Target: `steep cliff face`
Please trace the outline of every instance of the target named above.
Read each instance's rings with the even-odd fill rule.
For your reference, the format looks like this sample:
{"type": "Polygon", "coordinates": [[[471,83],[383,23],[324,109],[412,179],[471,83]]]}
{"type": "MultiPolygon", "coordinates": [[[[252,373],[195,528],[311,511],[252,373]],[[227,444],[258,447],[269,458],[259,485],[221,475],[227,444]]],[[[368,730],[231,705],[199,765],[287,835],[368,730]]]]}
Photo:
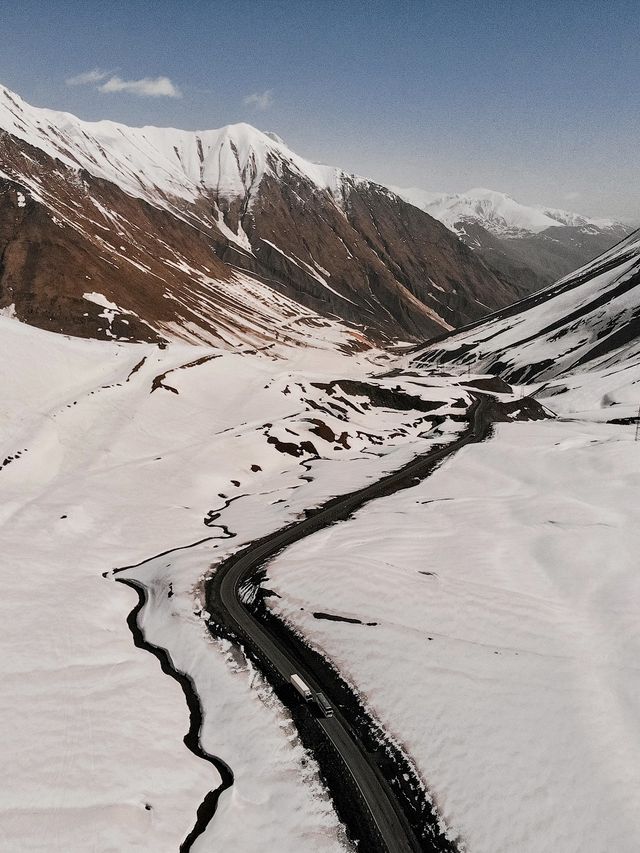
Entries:
{"type": "Polygon", "coordinates": [[[227,344],[267,341],[289,335],[302,339],[304,326],[340,322],[364,342],[434,336],[512,302],[524,291],[503,281],[441,224],[381,186],[330,167],[309,163],[269,136],[245,124],[214,131],[194,132],[154,128],[130,128],[110,122],[87,123],[67,114],[33,108],[0,87],[0,308],[10,309],[20,319],[43,328],[82,336],[156,340],[172,337],[227,344]]]}

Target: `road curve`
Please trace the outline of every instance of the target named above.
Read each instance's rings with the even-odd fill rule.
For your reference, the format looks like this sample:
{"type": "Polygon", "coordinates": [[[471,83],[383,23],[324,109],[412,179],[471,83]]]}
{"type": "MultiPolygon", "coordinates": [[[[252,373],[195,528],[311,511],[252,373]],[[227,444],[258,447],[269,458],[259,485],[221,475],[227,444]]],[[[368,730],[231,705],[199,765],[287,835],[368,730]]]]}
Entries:
{"type": "MultiPolygon", "coordinates": [[[[295,671],[316,691],[323,690],[331,699],[329,689],[318,682],[314,675],[297,660],[280,637],[270,634],[268,630],[241,601],[240,587],[271,558],[286,547],[337,521],[347,519],[358,509],[371,500],[411,486],[428,475],[439,462],[468,444],[481,441],[489,436],[491,430],[493,399],[483,395],[478,397],[469,409],[470,423],[463,435],[452,443],[417,457],[401,469],[368,486],[333,500],[303,520],[254,542],[221,563],[207,583],[206,592],[207,609],[220,617],[224,625],[286,682],[295,671]]],[[[338,708],[334,706],[335,716],[317,720],[342,759],[359,792],[362,810],[375,827],[383,850],[389,853],[413,853],[424,849],[417,840],[390,786],[381,773],[379,768],[338,708]]]]}

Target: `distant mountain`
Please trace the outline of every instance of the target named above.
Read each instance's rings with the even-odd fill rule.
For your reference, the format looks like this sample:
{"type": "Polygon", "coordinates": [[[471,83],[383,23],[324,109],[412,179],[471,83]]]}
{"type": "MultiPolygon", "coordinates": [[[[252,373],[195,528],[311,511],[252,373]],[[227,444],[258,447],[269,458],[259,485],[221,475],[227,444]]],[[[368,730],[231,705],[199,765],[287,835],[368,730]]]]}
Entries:
{"type": "Polygon", "coordinates": [[[357,342],[424,338],[468,322],[509,303],[527,290],[519,283],[508,283],[443,225],[382,186],[332,167],[313,164],[296,155],[277,137],[243,124],[202,132],[150,127],[133,128],[107,121],[89,123],[67,114],[33,107],[0,86],[0,307],[22,320],[47,329],[84,336],[148,340],[174,338],[229,345],[287,339],[303,341],[307,331],[337,323],[348,326],[357,342]]]}
{"type": "Polygon", "coordinates": [[[622,224],[612,219],[595,219],[559,209],[525,206],[504,193],[478,188],[462,194],[436,194],[414,189],[396,191],[408,201],[423,209],[455,231],[459,223],[470,222],[481,225],[496,237],[520,237],[539,233],[551,227],[568,226],[603,231],[614,231],[622,224]]]}
{"type": "Polygon", "coordinates": [[[632,231],[631,227],[612,219],[590,218],[576,213],[547,207],[534,207],[521,204],[506,194],[486,189],[474,189],[462,194],[432,193],[417,189],[392,188],[407,201],[415,205],[440,221],[457,234],[484,259],[497,275],[509,281],[517,281],[533,290],[547,285],[596,257],[632,231]]]}
{"type": "Polygon", "coordinates": [[[626,364],[640,364],[640,231],[636,231],[594,261],[546,289],[535,294],[510,307],[441,339],[426,345],[416,357],[417,363],[466,364],[475,371],[487,371],[517,382],[531,382],[551,379],[579,368],[621,370],[626,364]]]}

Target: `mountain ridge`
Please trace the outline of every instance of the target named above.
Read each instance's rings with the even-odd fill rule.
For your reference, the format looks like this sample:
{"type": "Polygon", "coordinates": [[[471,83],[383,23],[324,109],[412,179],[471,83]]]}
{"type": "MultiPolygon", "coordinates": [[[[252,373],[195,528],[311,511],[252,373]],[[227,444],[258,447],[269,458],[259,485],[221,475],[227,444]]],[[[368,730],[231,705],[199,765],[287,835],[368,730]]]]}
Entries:
{"type": "Polygon", "coordinates": [[[551,227],[567,226],[578,227],[594,227],[602,230],[619,228],[623,223],[612,218],[602,217],[592,217],[545,205],[525,205],[503,192],[480,187],[461,193],[432,193],[413,188],[390,187],[406,200],[412,201],[455,231],[458,222],[469,219],[482,225],[496,236],[517,236],[522,232],[537,234],[551,227]]]}
{"type": "Polygon", "coordinates": [[[84,122],[70,114],[34,108],[3,87],[0,92],[0,211],[5,225],[0,234],[0,309],[13,305],[16,317],[52,330],[95,337],[117,336],[135,340],[163,340],[169,335],[206,343],[259,343],[274,340],[274,303],[278,334],[301,339],[292,326],[340,323],[362,343],[425,338],[480,316],[522,295],[525,289],[504,281],[443,225],[378,184],[336,168],[308,162],[271,137],[244,123],[210,131],[182,131],[171,128],[132,128],[112,122],[84,122]],[[84,292],[98,293],[117,309],[108,328],[97,304],[85,301],[84,292]]]}

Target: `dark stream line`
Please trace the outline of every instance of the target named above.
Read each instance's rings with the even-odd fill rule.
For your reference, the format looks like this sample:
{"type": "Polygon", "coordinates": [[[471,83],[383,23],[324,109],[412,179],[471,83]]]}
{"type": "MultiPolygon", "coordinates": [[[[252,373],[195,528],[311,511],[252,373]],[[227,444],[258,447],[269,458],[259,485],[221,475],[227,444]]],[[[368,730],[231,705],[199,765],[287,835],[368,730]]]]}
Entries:
{"type": "MultiPolygon", "coordinates": [[[[220,538],[216,536],[208,536],[189,544],[168,549],[145,559],[137,563],[116,568],[102,573],[102,577],[106,579],[127,570],[140,567],[159,558],[179,551],[186,550],[196,547],[206,542],[220,538]]],[[[121,582],[126,583],[123,579],[121,582]]],[[[115,580],[121,580],[117,578],[115,580]]]]}
{"type": "Polygon", "coordinates": [[[127,618],[127,623],[132,634],[135,646],[155,656],[160,664],[162,671],[180,684],[188,707],[190,721],[188,730],[183,739],[184,744],[195,756],[212,764],[220,774],[221,784],[207,794],[197,809],[195,824],[179,847],[180,853],[189,853],[195,840],[203,833],[215,814],[221,794],[232,786],[234,782],[233,771],[222,759],[205,751],[201,746],[200,739],[203,718],[201,703],[192,681],[188,676],[175,668],[167,651],[150,643],[146,640],[138,622],[138,616],[148,601],[146,587],[134,581],[120,577],[115,580],[133,589],[138,594],[138,602],[130,612],[127,618]]]}

